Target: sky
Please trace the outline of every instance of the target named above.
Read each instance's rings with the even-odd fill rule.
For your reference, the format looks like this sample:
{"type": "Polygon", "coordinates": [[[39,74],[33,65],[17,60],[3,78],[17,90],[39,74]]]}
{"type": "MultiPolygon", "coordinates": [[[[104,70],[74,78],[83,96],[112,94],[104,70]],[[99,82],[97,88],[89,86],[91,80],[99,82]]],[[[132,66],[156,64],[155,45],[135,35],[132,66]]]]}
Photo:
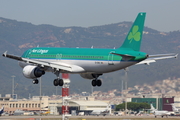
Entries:
{"type": "Polygon", "coordinates": [[[11,19],[19,21],[28,22],[37,25],[44,24],[48,24],[60,27],[67,27],[74,26],[83,27],[98,26],[108,24],[116,23],[125,21],[129,21],[133,22],[139,12],[146,12],[146,17],[145,26],[163,32],[168,32],[178,30],[180,30],[180,0],[0,0],[0,17],[11,19]]]}

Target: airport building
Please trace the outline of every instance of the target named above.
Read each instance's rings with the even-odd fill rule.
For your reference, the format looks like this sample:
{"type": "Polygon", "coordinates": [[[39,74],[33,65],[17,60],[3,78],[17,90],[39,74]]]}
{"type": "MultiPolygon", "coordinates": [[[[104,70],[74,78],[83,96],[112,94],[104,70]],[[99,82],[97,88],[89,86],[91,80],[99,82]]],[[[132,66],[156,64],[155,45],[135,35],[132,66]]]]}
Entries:
{"type": "Polygon", "coordinates": [[[1,107],[4,106],[4,111],[9,113],[12,114],[13,114],[15,110],[33,111],[40,111],[40,108],[42,108],[42,110],[46,111],[48,106],[48,98],[47,96],[43,96],[41,101],[40,102],[40,98],[39,96],[35,96],[31,99],[19,99],[21,100],[14,99],[10,98],[12,97],[4,96],[6,97],[1,97],[0,100],[0,105],[1,107]]]}
{"type": "MultiPolygon", "coordinates": [[[[62,112],[62,100],[61,98],[52,100],[47,96],[41,96],[43,97],[38,96],[34,96],[30,99],[13,99],[12,100],[11,95],[7,95],[4,97],[0,97],[0,107],[4,106],[4,111],[9,113],[12,114],[17,110],[30,111],[37,112],[42,111],[47,112],[48,110],[48,114],[57,115],[61,114],[62,112]]],[[[81,100],[79,96],[77,101],[77,99],[72,100],[68,100],[69,108],[69,113],[73,115],[77,115],[80,112],[84,112],[84,114],[89,114],[94,110],[104,110],[108,109],[111,112],[110,104],[108,103],[112,103],[110,101],[106,101],[94,100],[94,97],[89,97],[85,96],[81,100]]],[[[129,103],[130,102],[135,102],[140,103],[144,102],[146,103],[153,104],[153,106],[159,110],[165,110],[172,111],[172,106],[169,104],[174,103],[177,108],[180,106],[180,97],[175,96],[177,97],[167,98],[158,97],[150,98],[151,97],[147,98],[143,97],[139,98],[131,98],[127,99],[129,103]]]]}
{"type": "MultiPolygon", "coordinates": [[[[30,111],[36,112],[43,111],[49,111],[49,114],[57,115],[61,114],[62,110],[61,112],[62,103],[62,99],[56,100],[50,100],[48,96],[43,96],[41,97],[37,96],[33,96],[32,99],[12,99],[11,97],[7,96],[0,98],[0,107],[4,106],[4,111],[9,113],[10,114],[15,114],[13,113],[17,110],[30,111]]],[[[103,110],[107,109],[110,110],[108,103],[102,101],[86,100],[69,100],[69,113],[72,114],[76,115],[80,112],[84,112],[84,114],[89,114],[94,110],[103,110]]]]}
{"type": "MultiPolygon", "coordinates": [[[[110,111],[111,109],[109,105],[105,102],[101,101],[97,101],[81,100],[69,100],[69,114],[76,115],[78,115],[79,112],[84,112],[85,115],[89,115],[93,110],[99,110],[104,111],[102,110],[108,109],[110,111]]],[[[48,107],[50,111],[50,115],[51,114],[57,115],[62,113],[62,101],[58,100],[49,100],[49,105],[48,107]]]]}
{"type": "Polygon", "coordinates": [[[155,108],[159,110],[163,110],[172,111],[172,107],[171,104],[174,103],[174,97],[170,98],[132,98],[132,102],[143,103],[141,102],[145,103],[152,104],[155,108]]]}
{"type": "MultiPolygon", "coordinates": [[[[89,115],[93,110],[96,110],[103,111],[107,109],[110,111],[111,109],[107,103],[102,101],[76,101],[73,100],[69,101],[69,113],[72,114],[76,115],[80,112],[84,112],[85,115],[89,115]]],[[[61,113],[61,106],[56,107],[59,108],[59,112],[61,113]]]]}

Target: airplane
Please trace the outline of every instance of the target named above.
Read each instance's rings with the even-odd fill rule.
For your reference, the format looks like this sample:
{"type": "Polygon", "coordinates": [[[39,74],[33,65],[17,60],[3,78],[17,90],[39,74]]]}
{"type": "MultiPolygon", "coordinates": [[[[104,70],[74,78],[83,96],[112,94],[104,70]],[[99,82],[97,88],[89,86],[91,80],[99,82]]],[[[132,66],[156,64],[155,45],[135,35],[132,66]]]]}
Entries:
{"type": "Polygon", "coordinates": [[[90,114],[90,115],[94,115],[98,116],[101,115],[105,116],[105,115],[109,114],[109,110],[107,109],[105,110],[93,110],[90,114]]]}
{"type": "Polygon", "coordinates": [[[40,114],[42,115],[49,115],[50,113],[49,109],[48,111],[45,111],[40,114]]]}
{"type": "Polygon", "coordinates": [[[13,115],[17,116],[20,115],[24,115],[25,111],[18,109],[16,109],[13,114],[13,115]]]}
{"type": "Polygon", "coordinates": [[[30,115],[32,115],[30,116],[34,115],[34,112],[21,110],[20,109],[16,109],[13,114],[14,116],[23,115],[28,115],[26,116],[30,115]]]}
{"type": "Polygon", "coordinates": [[[171,105],[172,106],[172,110],[174,113],[175,114],[179,114],[179,109],[175,107],[177,106],[174,105],[174,103],[170,103],[172,104],[168,104],[166,105],[171,105]]]}
{"type": "Polygon", "coordinates": [[[165,115],[166,117],[169,116],[171,113],[169,111],[163,110],[158,110],[154,108],[152,104],[151,105],[151,109],[150,107],[151,113],[153,113],[155,115],[155,119],[157,116],[161,116],[163,118],[165,115]]]}
{"type": "Polygon", "coordinates": [[[79,112],[78,115],[80,116],[84,116],[84,112],[79,112]]]}
{"type": "Polygon", "coordinates": [[[19,61],[19,65],[23,68],[23,74],[26,78],[33,79],[33,84],[38,84],[38,78],[45,74],[45,72],[50,72],[54,73],[57,77],[53,82],[54,86],[63,86],[64,82],[59,76],[60,73],[80,74],[81,77],[92,80],[91,84],[95,87],[96,86],[102,86],[102,81],[97,78],[105,73],[107,73],[127,68],[133,65],[140,64],[144,64],[148,65],[153,62],[156,62],[156,60],[163,59],[172,58],[176,58],[178,54],[170,53],[172,54],[165,54],[149,55],[146,53],[140,51],[140,48],[142,39],[144,24],[146,13],[141,11],[137,16],[130,30],[125,39],[123,44],[119,48],[109,49],[87,48],[67,48],[43,47],[31,48],[24,52],[22,56],[18,56],[6,53],[7,51],[3,53],[3,56],[9,58],[19,61]]]}
{"type": "Polygon", "coordinates": [[[94,115],[98,116],[101,115],[105,116],[110,114],[111,108],[111,106],[109,105],[107,105],[106,108],[102,109],[95,109],[90,112],[90,115],[94,115]]]}
{"type": "Polygon", "coordinates": [[[3,106],[0,110],[0,117],[4,111],[4,107],[3,106]]]}

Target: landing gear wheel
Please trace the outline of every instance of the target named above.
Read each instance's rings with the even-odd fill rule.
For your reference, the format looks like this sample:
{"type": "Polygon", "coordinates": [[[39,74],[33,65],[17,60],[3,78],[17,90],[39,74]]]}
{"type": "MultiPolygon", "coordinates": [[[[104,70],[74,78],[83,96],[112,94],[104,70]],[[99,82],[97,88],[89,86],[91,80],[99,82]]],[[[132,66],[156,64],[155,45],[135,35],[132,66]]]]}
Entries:
{"type": "Polygon", "coordinates": [[[64,82],[63,79],[59,79],[59,86],[63,86],[64,82]]]}
{"type": "Polygon", "coordinates": [[[36,82],[37,81],[33,80],[33,84],[36,84],[36,82]]]}
{"type": "Polygon", "coordinates": [[[96,84],[99,88],[102,84],[102,82],[99,78],[96,82],[96,84]]]}
{"type": "Polygon", "coordinates": [[[38,84],[39,82],[36,78],[35,82],[36,81],[35,83],[38,84]]]}
{"type": "Polygon", "coordinates": [[[59,80],[58,79],[54,79],[53,84],[55,85],[53,86],[58,86],[59,82],[59,80]]]}
{"type": "Polygon", "coordinates": [[[96,84],[96,80],[92,80],[91,84],[92,82],[92,86],[94,86],[95,88],[96,84]]]}
{"type": "Polygon", "coordinates": [[[32,84],[38,84],[39,83],[38,79],[34,79],[32,82],[34,83],[32,84]]]}

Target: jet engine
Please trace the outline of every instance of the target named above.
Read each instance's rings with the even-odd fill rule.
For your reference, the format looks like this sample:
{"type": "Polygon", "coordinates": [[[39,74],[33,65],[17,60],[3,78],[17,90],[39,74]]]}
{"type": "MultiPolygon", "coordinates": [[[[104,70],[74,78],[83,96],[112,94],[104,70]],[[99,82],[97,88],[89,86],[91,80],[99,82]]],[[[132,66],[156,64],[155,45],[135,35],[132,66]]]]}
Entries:
{"type": "Polygon", "coordinates": [[[80,75],[80,76],[86,79],[92,79],[97,78],[101,75],[103,74],[97,74],[87,73],[83,73],[81,74],[80,75]]]}
{"type": "Polygon", "coordinates": [[[36,78],[40,77],[45,74],[45,71],[40,69],[39,67],[30,65],[28,65],[24,67],[23,70],[23,75],[27,78],[33,79],[36,78]]]}

